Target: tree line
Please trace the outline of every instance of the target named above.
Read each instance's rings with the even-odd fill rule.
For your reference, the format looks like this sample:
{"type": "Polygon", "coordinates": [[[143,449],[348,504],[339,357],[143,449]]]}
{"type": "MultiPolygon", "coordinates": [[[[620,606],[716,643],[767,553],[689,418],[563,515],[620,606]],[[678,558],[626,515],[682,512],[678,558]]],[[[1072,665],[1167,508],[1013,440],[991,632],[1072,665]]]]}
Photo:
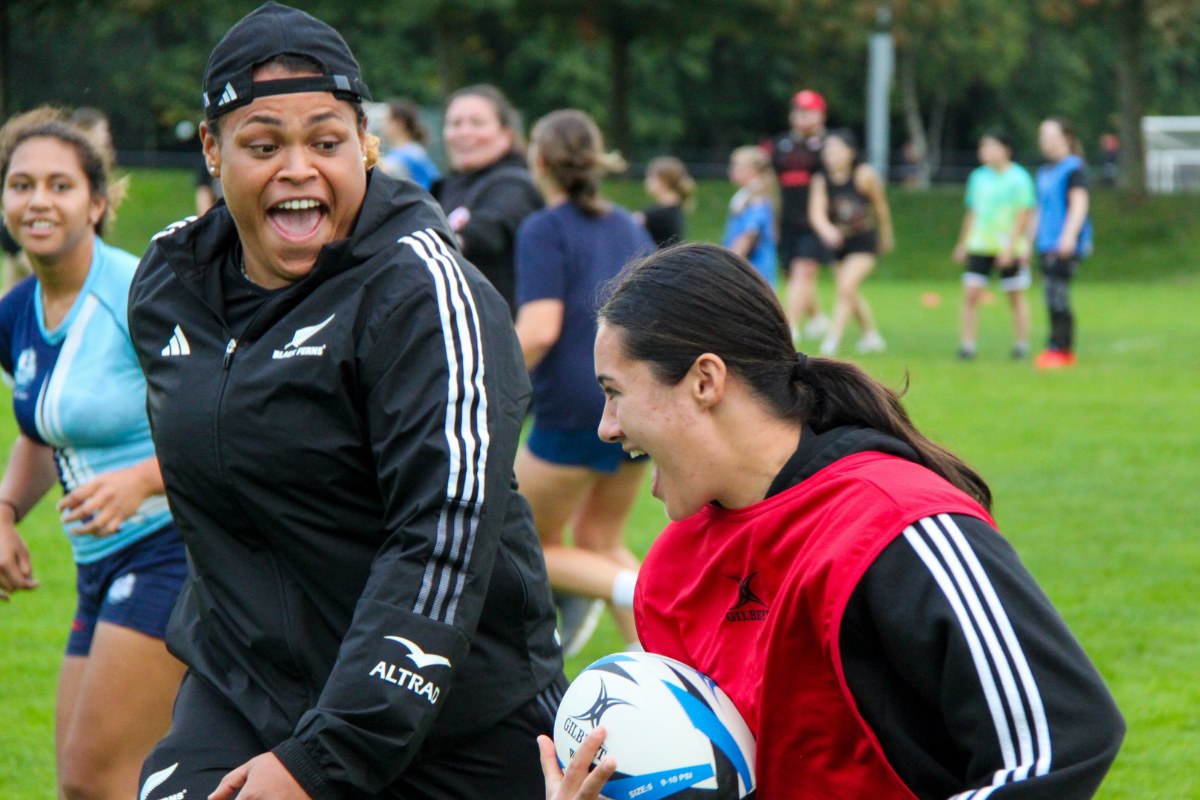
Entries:
{"type": "MultiPolygon", "coordinates": [[[[924,176],[936,170],[945,152],[970,149],[983,129],[1003,125],[1015,134],[1021,153],[1033,154],[1037,121],[1051,113],[1072,117],[1093,158],[1101,132],[1117,132],[1122,140],[1122,174],[1135,185],[1141,185],[1140,117],[1145,113],[1200,114],[1200,4],[1189,0],[356,0],[296,0],[292,2],[340,29],[358,56],[376,99],[403,95],[432,106],[456,88],[475,82],[499,84],[529,119],[563,106],[580,107],[599,119],[611,143],[636,160],[668,150],[695,161],[723,160],[730,147],[760,140],[785,127],[788,98],[800,87],[816,88],[829,99],[832,123],[861,129],[864,121],[867,37],[884,26],[895,35],[897,67],[892,103],[894,147],[907,143],[924,176]]],[[[8,0],[0,5],[0,109],[5,115],[46,102],[100,107],[110,115],[119,150],[178,149],[171,131],[179,121],[198,119],[201,78],[208,53],[228,27],[259,4],[257,0],[8,0]]]]}

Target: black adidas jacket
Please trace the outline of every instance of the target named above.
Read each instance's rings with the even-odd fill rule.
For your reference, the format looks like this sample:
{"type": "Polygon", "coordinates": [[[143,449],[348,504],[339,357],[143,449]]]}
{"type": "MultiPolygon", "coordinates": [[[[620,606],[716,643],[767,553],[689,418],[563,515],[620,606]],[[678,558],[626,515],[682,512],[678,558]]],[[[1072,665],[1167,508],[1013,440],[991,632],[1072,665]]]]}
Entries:
{"type": "Polygon", "coordinates": [[[456,172],[448,174],[433,184],[431,191],[447,214],[452,214],[461,207],[469,210],[469,219],[458,231],[465,255],[483,272],[509,304],[515,317],[516,312],[514,255],[516,233],[520,224],[530,213],[543,207],[544,202],[533,182],[523,157],[515,152],[510,152],[491,165],[472,172],[456,172]]]}
{"type": "Polygon", "coordinates": [[[562,663],[543,558],[527,503],[516,493],[512,467],[531,391],[506,302],[458,252],[437,203],[413,183],[393,180],[375,170],[352,237],[324,247],[310,275],[271,298],[234,342],[224,319],[219,263],[238,239],[232,219],[223,204],[198,220],[173,226],[154,239],[132,283],[129,309],[131,336],[147,378],[149,416],[171,506],[193,568],[167,632],[168,649],[237,706],[306,791],[317,800],[379,791],[405,770],[423,743],[486,728],[528,701],[560,675],[562,663]]]}
{"type": "MultiPolygon", "coordinates": [[[[1093,796],[1118,752],[1126,726],[1102,679],[1009,543],[985,522],[972,516],[947,514],[918,521],[884,549],[860,579],[844,611],[839,640],[847,688],[898,776],[920,800],[1084,800],[1093,796]]],[[[795,486],[840,459],[859,452],[883,452],[920,463],[912,448],[875,430],[847,426],[818,434],[805,427],[798,449],[773,482],[768,497],[795,486]]]]}

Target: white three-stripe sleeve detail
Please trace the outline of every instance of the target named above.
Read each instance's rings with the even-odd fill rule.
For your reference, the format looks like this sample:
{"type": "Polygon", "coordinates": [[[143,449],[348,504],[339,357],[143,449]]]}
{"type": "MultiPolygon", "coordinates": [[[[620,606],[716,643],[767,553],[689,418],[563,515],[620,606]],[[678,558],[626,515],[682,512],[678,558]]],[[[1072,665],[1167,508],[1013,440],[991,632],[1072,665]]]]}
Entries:
{"type": "Polygon", "coordinates": [[[967,791],[954,796],[949,800],[985,800],[1001,786],[994,784],[980,789],[967,791]]]}
{"type": "Polygon", "coordinates": [[[472,352],[469,339],[463,337],[461,304],[454,275],[440,262],[429,241],[419,232],[413,235],[423,246],[422,256],[431,272],[437,271],[439,303],[445,311],[442,315],[443,335],[447,345],[448,359],[453,353],[454,361],[450,379],[454,385],[453,395],[455,408],[447,411],[448,447],[458,448],[457,469],[452,469],[447,488],[447,507],[450,512],[448,526],[450,530],[449,550],[442,550],[440,562],[443,566],[437,578],[431,618],[441,618],[455,575],[451,565],[459,561],[469,523],[464,517],[467,511],[463,502],[470,502],[469,486],[473,476],[471,468],[475,454],[475,440],[470,430],[470,421],[465,412],[470,402],[468,378],[472,352]]]}
{"type": "MultiPolygon", "coordinates": [[[[1007,647],[1020,678],[1032,714],[1037,743],[1038,758],[1034,775],[1041,776],[1049,772],[1052,761],[1052,748],[1048,720],[1038,686],[1007,614],[990,580],[962,531],[948,514],[941,514],[939,519],[961,553],[986,600],[1007,647]]],[[[1018,778],[1027,777],[1027,768],[1024,775],[1018,774],[1018,778]]]]}
{"type": "MultiPolygon", "coordinates": [[[[429,242],[445,267],[448,275],[452,275],[457,287],[459,334],[465,350],[468,346],[470,357],[464,360],[473,366],[473,375],[464,374],[464,415],[471,414],[472,405],[476,435],[469,440],[476,449],[472,461],[476,468],[468,472],[468,486],[464,488],[464,495],[471,500],[467,522],[468,528],[462,562],[463,568],[458,571],[456,584],[446,611],[446,621],[452,622],[457,609],[458,600],[465,586],[466,568],[472,556],[483,502],[485,498],[486,468],[490,437],[487,425],[487,397],[484,381],[485,364],[482,349],[482,336],[477,309],[473,295],[457,263],[439,236],[428,230],[416,235],[429,242]],[[463,312],[470,314],[468,320],[463,312]]],[[[465,417],[465,430],[470,435],[471,420],[465,417]]]]}
{"type": "Polygon", "coordinates": [[[429,256],[441,271],[445,284],[451,329],[449,333],[451,342],[455,342],[460,361],[457,372],[458,407],[455,414],[458,441],[462,449],[459,472],[448,488],[447,497],[454,507],[451,522],[452,533],[450,550],[445,555],[445,567],[441,570],[431,616],[436,619],[442,616],[453,587],[456,593],[461,582],[455,583],[456,573],[449,565],[463,562],[463,553],[474,521],[469,518],[475,476],[472,468],[477,452],[476,440],[471,430],[469,410],[473,400],[473,387],[469,381],[473,360],[474,349],[468,332],[464,330],[464,316],[457,275],[442,262],[429,239],[422,231],[413,235],[423,243],[429,256]]]}
{"type": "Polygon", "coordinates": [[[958,555],[934,519],[925,517],[920,523],[929,538],[934,544],[953,577],[983,639],[997,671],[1017,737],[1020,761],[1015,770],[1009,769],[997,771],[992,782],[997,785],[1003,785],[1011,773],[1019,779],[1025,777],[1034,764],[1033,742],[1023,701],[1006,654],[958,555]]]}
{"type": "Polygon", "coordinates": [[[419,614],[433,595],[430,617],[452,623],[466,578],[465,572],[471,557],[483,499],[488,445],[486,393],[484,387],[484,367],[477,313],[472,294],[457,264],[432,231],[423,231],[401,239],[423,259],[434,280],[448,367],[448,404],[445,428],[450,461],[446,504],[441,513],[433,557],[427,565],[417,603],[419,614]]]}
{"type": "Polygon", "coordinates": [[[957,618],[972,656],[997,735],[1006,770],[1016,768],[1017,761],[1010,730],[992,670],[969,615],[952,580],[933,552],[912,525],[904,530],[904,536],[927,567],[949,603],[957,618]]]}
{"type": "Polygon", "coordinates": [[[447,501],[440,513],[434,550],[426,566],[415,608],[415,613],[423,613],[433,588],[438,566],[447,548],[454,510],[449,500],[456,492],[461,462],[461,455],[456,433],[458,408],[458,360],[451,332],[444,276],[425,249],[424,245],[411,237],[404,237],[400,241],[406,243],[424,260],[433,280],[437,299],[448,371],[448,397],[444,429],[448,447],[449,475],[447,486],[447,501]]]}

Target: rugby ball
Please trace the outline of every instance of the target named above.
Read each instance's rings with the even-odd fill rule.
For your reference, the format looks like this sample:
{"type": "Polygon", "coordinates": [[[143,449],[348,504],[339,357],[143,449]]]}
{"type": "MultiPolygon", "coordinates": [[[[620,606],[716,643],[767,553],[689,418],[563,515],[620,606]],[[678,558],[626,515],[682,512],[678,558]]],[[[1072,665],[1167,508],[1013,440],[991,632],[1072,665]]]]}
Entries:
{"type": "Polygon", "coordinates": [[[602,658],[585,669],[568,688],[557,711],[553,737],[559,761],[565,767],[587,734],[602,724],[607,735],[595,763],[610,755],[616,759],[617,770],[602,790],[603,796],[615,800],[652,800],[669,797],[679,800],[739,800],[753,797],[755,788],[755,740],[730,698],[709,678],[690,667],[666,657],[645,653],[619,653],[602,658]]]}

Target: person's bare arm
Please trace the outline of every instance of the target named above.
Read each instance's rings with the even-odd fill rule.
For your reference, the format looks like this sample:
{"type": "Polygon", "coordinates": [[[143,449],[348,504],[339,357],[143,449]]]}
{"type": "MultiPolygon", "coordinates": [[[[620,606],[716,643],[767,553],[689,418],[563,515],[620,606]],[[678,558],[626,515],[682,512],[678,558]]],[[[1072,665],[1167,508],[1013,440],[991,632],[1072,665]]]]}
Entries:
{"type": "Polygon", "coordinates": [[[7,600],[11,592],[23,589],[28,590],[36,587],[29,551],[15,528],[17,521],[25,516],[57,481],[58,477],[52,448],[38,444],[21,433],[13,446],[3,478],[0,482],[0,600],[7,600]]]}
{"type": "Polygon", "coordinates": [[[564,302],[558,299],[547,298],[532,301],[522,304],[518,311],[515,328],[527,369],[532,370],[545,356],[558,340],[561,334],[564,312],[564,302]]]}
{"type": "Polygon", "coordinates": [[[1080,185],[1068,191],[1068,208],[1065,222],[1058,241],[1058,251],[1061,256],[1068,258],[1078,255],[1078,239],[1086,220],[1089,211],[1090,201],[1088,190],[1080,185]]]}
{"type": "Polygon", "coordinates": [[[758,231],[748,231],[738,236],[730,246],[730,250],[747,259],[756,247],[759,236],[758,231]]]}
{"type": "Polygon", "coordinates": [[[827,246],[836,249],[843,245],[843,237],[840,231],[831,223],[828,213],[828,197],[824,175],[818,173],[813,176],[810,186],[808,215],[810,224],[827,246]]]}
{"type": "Polygon", "coordinates": [[[1028,244],[1028,251],[1030,254],[1030,261],[1032,261],[1032,256],[1037,253],[1037,233],[1040,222],[1040,210],[1035,206],[1031,214],[1026,233],[1028,244]]]}
{"type": "Polygon", "coordinates": [[[884,185],[877,172],[870,165],[862,164],[856,170],[855,179],[859,189],[871,202],[878,220],[880,237],[880,253],[884,254],[892,251],[895,246],[894,230],[888,202],[884,185]]]}
{"type": "Polygon", "coordinates": [[[1017,243],[1027,237],[1029,227],[1034,211],[1030,208],[1020,208],[1017,212],[1012,232],[997,258],[997,265],[1002,268],[1007,268],[1014,262],[1017,249],[1017,243]]]}
{"type": "Polygon", "coordinates": [[[954,258],[957,263],[965,264],[967,260],[967,241],[972,227],[974,223],[974,210],[968,209],[964,215],[959,237],[954,249],[954,258]]]}

